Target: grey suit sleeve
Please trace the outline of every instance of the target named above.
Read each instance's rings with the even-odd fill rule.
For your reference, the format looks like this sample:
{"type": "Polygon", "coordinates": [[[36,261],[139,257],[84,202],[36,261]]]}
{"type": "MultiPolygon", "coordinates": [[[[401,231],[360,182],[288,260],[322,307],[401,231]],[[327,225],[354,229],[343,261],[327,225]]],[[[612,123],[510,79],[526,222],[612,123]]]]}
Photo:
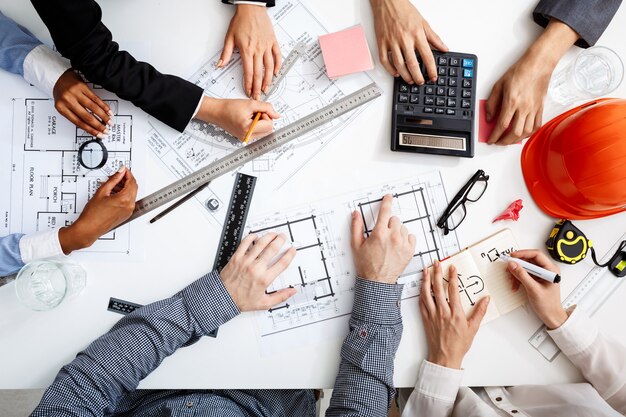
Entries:
{"type": "Polygon", "coordinates": [[[587,48],[595,44],[608,26],[621,4],[622,0],[540,0],[533,13],[533,17],[536,23],[544,27],[546,27],[552,17],[566,24],[578,33],[580,37],[576,45],[583,48],[587,48]]]}

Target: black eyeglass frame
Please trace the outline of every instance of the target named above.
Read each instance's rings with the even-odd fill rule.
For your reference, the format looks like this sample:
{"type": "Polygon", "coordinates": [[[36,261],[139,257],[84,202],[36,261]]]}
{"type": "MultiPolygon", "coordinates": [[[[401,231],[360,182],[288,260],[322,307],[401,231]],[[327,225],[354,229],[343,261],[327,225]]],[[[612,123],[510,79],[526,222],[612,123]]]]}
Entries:
{"type": "Polygon", "coordinates": [[[484,194],[488,186],[489,176],[480,168],[457,193],[440,217],[437,222],[438,227],[444,230],[444,235],[447,235],[451,231],[456,230],[466,217],[467,212],[465,204],[467,201],[474,202],[478,201],[484,194]],[[454,227],[450,228],[448,224],[449,217],[461,206],[463,207],[463,216],[454,227]],[[478,197],[474,199],[469,198],[468,196],[473,187],[478,183],[485,181],[485,187],[478,197]]]}

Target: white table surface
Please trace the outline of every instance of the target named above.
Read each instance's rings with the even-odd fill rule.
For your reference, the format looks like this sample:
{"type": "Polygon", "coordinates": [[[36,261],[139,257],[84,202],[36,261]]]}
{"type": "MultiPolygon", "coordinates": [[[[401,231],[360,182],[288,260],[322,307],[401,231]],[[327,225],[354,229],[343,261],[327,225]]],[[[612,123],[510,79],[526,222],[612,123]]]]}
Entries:
{"type": "MultiPolygon", "coordinates": [[[[0,389],[39,388],[49,385],[60,367],[121,318],[105,309],[110,296],[145,304],[172,295],[210,269],[220,233],[210,226],[195,204],[187,204],[157,223],[146,228],[144,262],[129,263],[85,262],[89,283],[82,295],[47,313],[34,313],[17,303],[12,283],[0,288],[0,389]]],[[[555,221],[539,211],[524,186],[519,160],[522,146],[495,147],[479,144],[473,159],[399,153],[389,151],[390,112],[392,80],[377,62],[371,76],[388,93],[374,102],[272,199],[265,198],[262,186],[256,187],[254,211],[258,213],[296,206],[311,201],[433,170],[441,170],[450,196],[480,167],[490,175],[489,188],[482,199],[468,208],[469,217],[457,232],[462,246],[466,246],[504,227],[511,227],[522,247],[541,247],[555,221]],[[520,221],[490,224],[494,216],[519,197],[525,204],[520,221]]],[[[261,355],[251,315],[243,314],[220,328],[219,339],[205,338],[192,346],[179,350],[140,384],[144,388],[261,388],[332,387],[338,366],[342,337],[329,337],[325,343],[269,356],[261,355]]],[[[152,0],[102,0],[105,22],[123,47],[137,42],[150,47],[149,61],[162,71],[188,77],[202,61],[221,47],[232,9],[213,0],[156,1],[152,0]]],[[[530,19],[534,1],[507,2],[448,0],[443,8],[442,2],[418,2],[421,12],[453,51],[473,52],[479,56],[478,97],[486,98],[493,83],[541,31],[530,19]]],[[[550,364],[526,342],[539,323],[527,310],[521,309],[482,327],[465,362],[465,385],[492,385],[543,384],[580,380],[580,375],[562,354],[550,364]]],[[[404,333],[396,358],[395,383],[399,386],[413,386],[419,364],[427,352],[415,298],[403,303],[404,333]]],[[[307,2],[323,18],[331,31],[363,23],[373,55],[377,54],[371,12],[365,0],[318,0],[307,2]]],[[[603,254],[626,229],[626,212],[609,218],[576,222],[603,254]]],[[[595,317],[601,328],[626,342],[626,333],[615,331],[623,327],[625,284],[595,317]]],[[[49,35],[28,1],[0,0],[0,10],[49,42],[49,35]]],[[[172,181],[155,157],[148,155],[145,171],[138,177],[142,196],[172,181]]],[[[626,11],[623,7],[599,42],[626,57],[626,11]]],[[[563,294],[567,294],[592,267],[589,258],[576,266],[561,266],[564,275],[563,294]]],[[[18,78],[4,74],[0,75],[0,100],[7,100],[6,84],[20,82],[18,78]]],[[[626,96],[625,83],[612,96],[626,96]]],[[[556,109],[546,109],[546,119],[556,114],[556,109]]],[[[573,48],[564,60],[570,60],[577,48],[573,48]]]]}

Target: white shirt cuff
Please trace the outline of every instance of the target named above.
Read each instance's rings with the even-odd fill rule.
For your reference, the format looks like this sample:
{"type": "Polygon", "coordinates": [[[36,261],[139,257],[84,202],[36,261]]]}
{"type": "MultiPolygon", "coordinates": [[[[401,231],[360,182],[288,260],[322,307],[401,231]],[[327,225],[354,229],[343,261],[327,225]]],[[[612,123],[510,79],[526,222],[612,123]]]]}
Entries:
{"type": "Polygon", "coordinates": [[[553,330],[549,330],[548,333],[564,354],[568,356],[577,354],[582,352],[589,348],[598,336],[599,332],[598,328],[585,314],[580,308],[575,308],[569,311],[569,318],[558,328],[553,330]]]}
{"type": "Polygon", "coordinates": [[[39,45],[32,50],[26,57],[23,64],[24,74],[24,79],[31,84],[32,84],[50,97],[53,97],[53,90],[56,83],[61,75],[71,68],[70,62],[59,54],[44,45],[39,45]]]}
{"type": "Polygon", "coordinates": [[[263,7],[266,7],[266,4],[252,1],[238,0],[231,0],[231,4],[236,5],[255,5],[263,7]]]}
{"type": "Polygon", "coordinates": [[[415,390],[424,395],[442,401],[453,403],[455,402],[458,392],[463,377],[464,371],[445,367],[424,360],[421,365],[417,383],[415,390]]]}
{"type": "Polygon", "coordinates": [[[205,96],[205,94],[203,94],[200,99],[192,116],[190,120],[191,123],[191,120],[195,119],[200,109],[202,103],[205,96]]]}
{"type": "Polygon", "coordinates": [[[23,263],[28,263],[35,260],[50,258],[62,258],[66,257],[61,247],[58,235],[59,228],[25,235],[20,239],[19,246],[21,256],[23,263]]]}

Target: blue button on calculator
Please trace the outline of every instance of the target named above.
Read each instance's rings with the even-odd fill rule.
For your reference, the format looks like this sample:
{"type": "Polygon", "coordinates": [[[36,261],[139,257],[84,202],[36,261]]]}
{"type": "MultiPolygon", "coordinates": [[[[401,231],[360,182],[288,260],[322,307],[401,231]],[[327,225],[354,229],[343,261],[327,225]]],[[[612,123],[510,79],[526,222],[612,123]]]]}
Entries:
{"type": "Polygon", "coordinates": [[[471,69],[464,69],[463,76],[465,78],[473,78],[473,70],[471,69]]]}
{"type": "Polygon", "coordinates": [[[462,62],[462,67],[467,68],[473,68],[474,66],[474,60],[472,59],[463,59],[462,62]]]}

